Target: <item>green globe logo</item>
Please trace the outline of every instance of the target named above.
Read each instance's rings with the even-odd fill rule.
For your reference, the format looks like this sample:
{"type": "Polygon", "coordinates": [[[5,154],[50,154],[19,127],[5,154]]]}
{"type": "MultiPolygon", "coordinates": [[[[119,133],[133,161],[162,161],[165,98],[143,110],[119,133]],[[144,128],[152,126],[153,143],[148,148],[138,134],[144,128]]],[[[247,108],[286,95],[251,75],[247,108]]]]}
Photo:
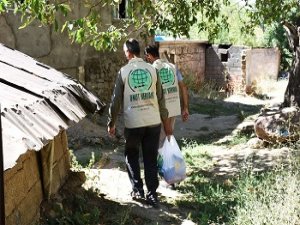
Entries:
{"type": "Polygon", "coordinates": [[[161,82],[164,87],[168,87],[174,84],[175,83],[175,79],[174,72],[169,68],[163,68],[159,70],[159,74],[161,81],[161,82]]]}
{"type": "Polygon", "coordinates": [[[130,72],[128,82],[129,85],[132,90],[132,91],[137,92],[135,91],[143,92],[150,89],[150,88],[152,84],[152,77],[149,71],[144,69],[137,69],[130,72]]]}

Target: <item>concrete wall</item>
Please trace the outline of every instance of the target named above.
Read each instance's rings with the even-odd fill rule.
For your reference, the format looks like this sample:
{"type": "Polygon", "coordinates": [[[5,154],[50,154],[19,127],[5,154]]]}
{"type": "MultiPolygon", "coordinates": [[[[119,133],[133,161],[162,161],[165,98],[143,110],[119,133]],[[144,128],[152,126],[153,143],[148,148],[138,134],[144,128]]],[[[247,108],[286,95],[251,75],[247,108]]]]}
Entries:
{"type": "Polygon", "coordinates": [[[262,80],[270,79],[273,80],[277,80],[279,71],[280,63],[280,53],[279,49],[275,48],[270,48],[268,49],[263,48],[259,49],[252,49],[245,51],[246,58],[245,59],[246,63],[246,67],[245,69],[246,73],[245,76],[246,82],[246,86],[251,86],[254,82],[258,82],[262,80]]]}
{"type": "Polygon", "coordinates": [[[206,42],[194,41],[165,41],[159,43],[159,49],[161,57],[165,57],[163,52],[166,52],[169,58],[176,64],[183,74],[183,76],[188,76],[190,75],[195,76],[196,80],[200,83],[204,81],[205,69],[205,54],[206,42]]]}
{"type": "Polygon", "coordinates": [[[51,189],[51,193],[56,193],[61,185],[64,183],[70,170],[69,152],[68,152],[66,131],[63,131],[54,138],[53,170],[52,176],[51,187],[50,189],[50,174],[50,155],[52,143],[50,143],[38,152],[32,151],[28,151],[18,159],[16,166],[4,172],[5,194],[5,205],[6,225],[27,225],[38,224],[37,222],[40,216],[40,205],[43,199],[46,199],[51,189]]]}

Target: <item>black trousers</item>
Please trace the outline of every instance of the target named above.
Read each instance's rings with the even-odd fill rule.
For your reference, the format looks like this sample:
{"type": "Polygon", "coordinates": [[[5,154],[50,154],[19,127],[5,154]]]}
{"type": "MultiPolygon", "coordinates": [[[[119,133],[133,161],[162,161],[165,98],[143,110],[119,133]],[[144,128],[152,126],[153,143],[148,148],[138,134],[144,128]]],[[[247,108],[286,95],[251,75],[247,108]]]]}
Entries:
{"type": "Polygon", "coordinates": [[[141,146],[142,153],[143,157],[144,169],[145,181],[148,192],[155,193],[157,188],[159,184],[158,177],[158,172],[157,161],[159,140],[161,125],[147,127],[133,128],[126,128],[124,133],[126,141],[125,148],[125,157],[128,175],[132,185],[133,190],[143,190],[143,182],[141,178],[140,166],[139,161],[139,151],[141,146]]]}

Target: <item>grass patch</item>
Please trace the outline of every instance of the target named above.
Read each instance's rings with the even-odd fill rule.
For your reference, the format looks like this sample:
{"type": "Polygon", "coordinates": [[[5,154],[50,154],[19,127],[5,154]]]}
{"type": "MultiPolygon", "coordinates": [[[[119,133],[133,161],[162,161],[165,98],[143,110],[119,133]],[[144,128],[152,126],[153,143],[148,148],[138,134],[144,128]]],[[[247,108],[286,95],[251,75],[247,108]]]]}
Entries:
{"type": "Polygon", "coordinates": [[[203,170],[204,169],[209,169],[212,165],[212,158],[210,154],[208,153],[210,148],[214,146],[204,145],[200,145],[195,141],[190,141],[186,139],[183,139],[182,142],[183,147],[182,148],[182,152],[184,153],[184,157],[186,162],[193,171],[199,168],[203,170]]]}
{"type": "Polygon", "coordinates": [[[228,212],[230,212],[235,203],[234,196],[230,188],[217,182],[195,174],[193,174],[188,180],[184,187],[180,187],[182,192],[191,194],[190,196],[183,200],[177,202],[178,205],[190,209],[190,218],[199,224],[222,223],[228,222],[230,219],[228,212]]]}
{"type": "Polygon", "coordinates": [[[236,103],[231,103],[219,101],[206,100],[208,101],[203,101],[195,103],[190,106],[190,113],[193,114],[195,113],[208,115],[212,117],[224,116],[237,115],[242,120],[247,117],[255,114],[259,113],[262,106],[251,105],[247,105],[236,103]]]}
{"type": "Polygon", "coordinates": [[[251,139],[252,135],[253,134],[243,134],[239,133],[228,140],[224,142],[223,141],[221,145],[225,145],[230,148],[231,147],[232,147],[236,145],[245,144],[251,139]]]}
{"type": "Polygon", "coordinates": [[[199,82],[194,74],[191,74],[184,77],[184,82],[187,86],[189,90],[196,94],[199,98],[216,100],[217,99],[223,99],[227,96],[226,95],[222,89],[223,88],[218,87],[215,82],[211,81],[199,82]]]}
{"type": "MultiPolygon", "coordinates": [[[[181,199],[176,203],[180,206],[186,208],[190,211],[189,217],[195,222],[199,224],[218,224],[249,225],[266,224],[270,225],[287,224],[300,224],[300,191],[299,187],[300,183],[299,164],[297,157],[291,156],[290,164],[274,168],[270,171],[259,172],[253,172],[251,166],[251,162],[245,162],[248,167],[242,171],[239,175],[225,180],[216,179],[207,172],[214,164],[212,158],[209,154],[209,148],[216,147],[211,145],[200,145],[195,142],[185,142],[182,148],[185,155],[188,171],[188,177],[179,187],[180,191],[186,194],[187,197],[181,199]]],[[[247,137],[238,136],[230,143],[233,145],[246,141],[247,137]]]]}
{"type": "Polygon", "coordinates": [[[209,145],[220,139],[224,137],[224,133],[220,133],[216,131],[213,133],[211,133],[207,135],[199,135],[196,137],[190,138],[178,139],[177,142],[181,149],[184,147],[185,147],[186,143],[193,142],[194,142],[199,145],[205,145],[205,144],[209,145]]]}
{"type": "Polygon", "coordinates": [[[214,163],[212,157],[209,153],[211,149],[216,148],[216,146],[199,144],[195,141],[184,140],[182,150],[184,154],[187,165],[188,176],[184,183],[179,186],[179,190],[187,195],[187,197],[178,201],[177,204],[181,207],[189,209],[190,213],[189,217],[191,219],[199,224],[210,224],[212,221],[217,222],[225,222],[230,220],[229,216],[227,214],[229,210],[234,204],[234,197],[231,191],[232,188],[226,184],[210,178],[210,174],[206,172],[213,167],[214,163]]]}
{"type": "Polygon", "coordinates": [[[300,220],[300,192],[299,188],[300,183],[299,174],[296,170],[291,171],[284,169],[260,174],[248,173],[242,174],[238,179],[234,179],[229,182],[221,182],[210,178],[198,172],[192,172],[189,177],[179,189],[183,192],[189,194],[188,197],[177,202],[178,205],[190,209],[190,218],[200,224],[226,224],[247,225],[266,224],[270,225],[285,224],[299,224],[300,220]]]}
{"type": "Polygon", "coordinates": [[[66,225],[70,224],[84,225],[88,224],[93,225],[97,225],[100,219],[100,212],[98,208],[94,205],[87,203],[89,199],[88,193],[83,194],[75,194],[71,196],[63,202],[58,202],[53,200],[47,204],[51,207],[51,212],[44,212],[44,216],[40,224],[43,225],[66,225]],[[74,206],[76,206],[77,210],[74,210],[74,206]]]}
{"type": "Polygon", "coordinates": [[[289,167],[285,169],[281,168],[275,171],[265,173],[261,175],[257,176],[254,174],[248,174],[244,177],[241,177],[237,184],[236,192],[237,200],[232,217],[230,220],[231,224],[237,225],[260,224],[268,224],[272,225],[283,224],[300,224],[300,192],[299,188],[300,182],[298,169],[289,167]]]}
{"type": "Polygon", "coordinates": [[[89,149],[85,149],[78,151],[80,150],[73,151],[72,149],[72,154],[74,158],[77,162],[78,166],[80,165],[82,167],[89,167],[90,162],[91,164],[91,160],[93,161],[92,163],[94,163],[98,161],[102,158],[102,154],[100,149],[96,149],[96,147],[93,151],[87,150],[89,149]]]}

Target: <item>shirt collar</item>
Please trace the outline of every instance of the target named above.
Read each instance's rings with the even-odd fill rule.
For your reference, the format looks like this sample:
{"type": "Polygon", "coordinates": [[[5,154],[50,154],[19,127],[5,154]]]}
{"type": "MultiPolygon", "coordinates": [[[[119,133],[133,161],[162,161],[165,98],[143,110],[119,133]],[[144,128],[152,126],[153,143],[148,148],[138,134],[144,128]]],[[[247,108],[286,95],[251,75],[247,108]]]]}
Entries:
{"type": "Polygon", "coordinates": [[[155,60],[154,63],[162,63],[169,62],[165,59],[163,59],[159,58],[155,60]]]}
{"type": "Polygon", "coordinates": [[[128,61],[129,64],[139,62],[144,62],[144,60],[142,58],[136,57],[131,59],[128,61]]]}

